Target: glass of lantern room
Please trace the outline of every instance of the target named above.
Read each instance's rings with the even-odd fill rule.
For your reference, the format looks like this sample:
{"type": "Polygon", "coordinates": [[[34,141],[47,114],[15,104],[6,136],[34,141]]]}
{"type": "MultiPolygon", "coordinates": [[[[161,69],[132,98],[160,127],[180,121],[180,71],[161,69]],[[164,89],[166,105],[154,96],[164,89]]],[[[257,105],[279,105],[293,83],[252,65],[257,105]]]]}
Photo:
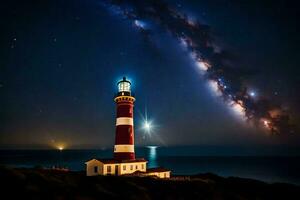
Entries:
{"type": "Polygon", "coordinates": [[[121,92],[130,92],[131,90],[131,85],[130,81],[126,80],[126,77],[123,77],[123,81],[122,79],[118,84],[118,91],[121,92]]]}

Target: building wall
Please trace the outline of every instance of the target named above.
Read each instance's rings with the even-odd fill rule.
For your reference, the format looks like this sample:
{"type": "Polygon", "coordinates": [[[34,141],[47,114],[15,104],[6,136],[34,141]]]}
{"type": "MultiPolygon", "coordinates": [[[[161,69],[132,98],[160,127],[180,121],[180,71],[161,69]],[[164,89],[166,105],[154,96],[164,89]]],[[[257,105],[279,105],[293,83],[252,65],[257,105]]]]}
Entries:
{"type": "Polygon", "coordinates": [[[129,174],[136,172],[134,171],[139,171],[146,172],[146,167],[147,169],[146,162],[137,162],[135,163],[127,163],[109,164],[104,164],[103,167],[103,175],[116,175],[116,166],[118,166],[118,167],[117,171],[118,175],[129,174]],[[110,171],[107,169],[110,168],[110,171]]]}
{"type": "Polygon", "coordinates": [[[150,172],[146,174],[149,176],[156,176],[160,178],[170,178],[170,171],[166,171],[168,172],[150,172]]]}
{"type": "Polygon", "coordinates": [[[87,162],[86,163],[86,175],[89,176],[102,175],[103,173],[103,165],[100,161],[93,159],[95,160],[91,160],[87,162]],[[95,167],[97,167],[97,171],[95,171],[95,167]]]}
{"type": "Polygon", "coordinates": [[[118,172],[122,175],[123,174],[130,174],[136,172],[134,171],[139,171],[146,172],[147,167],[146,162],[139,162],[135,163],[121,163],[120,166],[120,172],[118,172]]]}
{"type": "Polygon", "coordinates": [[[119,164],[103,164],[103,175],[115,175],[116,166],[118,166],[118,174],[119,172],[119,164]],[[110,172],[108,169],[110,166],[110,172]]]}
{"type": "Polygon", "coordinates": [[[117,171],[117,175],[130,174],[135,172],[136,171],[146,172],[147,167],[146,162],[126,163],[109,164],[105,164],[99,161],[94,159],[95,160],[88,161],[86,164],[86,172],[87,176],[104,175],[116,175],[116,168],[118,168],[117,171]],[[97,171],[95,171],[95,167],[97,167],[97,171]],[[110,171],[109,169],[110,167],[110,171]]]}
{"type": "MultiPolygon", "coordinates": [[[[119,163],[105,164],[100,161],[94,159],[87,162],[86,163],[86,174],[87,176],[106,175],[116,175],[116,168],[118,165],[117,174],[118,175],[130,174],[137,171],[146,172],[147,168],[147,162],[143,162],[123,163],[119,163]],[[97,171],[95,171],[95,167],[97,167],[97,171]],[[110,167],[110,172],[109,170],[110,167]]],[[[169,172],[153,172],[146,175],[153,175],[157,176],[161,178],[169,178],[170,176],[170,172],[169,172]]]]}

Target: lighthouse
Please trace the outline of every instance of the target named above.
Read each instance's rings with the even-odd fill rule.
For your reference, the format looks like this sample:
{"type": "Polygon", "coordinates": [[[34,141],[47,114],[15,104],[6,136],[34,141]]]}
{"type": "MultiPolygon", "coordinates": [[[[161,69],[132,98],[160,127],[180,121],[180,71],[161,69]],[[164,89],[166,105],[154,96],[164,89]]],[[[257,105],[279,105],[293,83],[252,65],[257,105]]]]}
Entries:
{"type": "Polygon", "coordinates": [[[118,176],[123,175],[146,176],[155,176],[161,178],[170,178],[171,171],[167,169],[159,167],[155,168],[147,168],[147,163],[148,161],[143,158],[135,158],[134,135],[134,116],[133,111],[135,99],[131,91],[131,82],[124,77],[117,84],[118,89],[116,94],[114,98],[116,105],[116,117],[115,140],[113,154],[113,158],[94,158],[85,162],[86,166],[86,176],[109,175],[114,175],[118,176]]]}
{"type": "Polygon", "coordinates": [[[119,81],[117,85],[118,85],[118,91],[114,99],[116,103],[116,125],[115,136],[114,155],[114,159],[119,161],[124,160],[135,160],[134,141],[134,128],[133,111],[135,99],[131,92],[131,82],[126,79],[126,77],[123,77],[123,80],[119,81]]]}

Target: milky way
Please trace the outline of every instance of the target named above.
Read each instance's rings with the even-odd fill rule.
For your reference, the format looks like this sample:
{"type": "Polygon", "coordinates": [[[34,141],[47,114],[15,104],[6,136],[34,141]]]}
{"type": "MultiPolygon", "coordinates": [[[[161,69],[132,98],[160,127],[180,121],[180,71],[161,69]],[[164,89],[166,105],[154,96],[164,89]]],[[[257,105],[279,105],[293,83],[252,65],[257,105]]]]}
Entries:
{"type": "Polygon", "coordinates": [[[224,100],[225,104],[229,106],[248,122],[268,130],[273,134],[289,134],[294,132],[294,128],[290,121],[290,116],[287,110],[284,110],[281,105],[276,103],[264,96],[256,96],[254,92],[249,90],[246,83],[247,77],[255,75],[251,71],[238,68],[233,65],[231,61],[231,54],[220,47],[215,41],[209,26],[198,21],[192,20],[184,13],[182,13],[173,7],[162,1],[156,0],[148,0],[144,1],[134,0],[108,0],[103,4],[113,12],[121,15],[127,19],[132,21],[134,25],[146,38],[155,32],[146,24],[150,22],[173,35],[178,41],[189,53],[195,64],[200,70],[202,75],[209,83],[214,92],[224,100]]]}

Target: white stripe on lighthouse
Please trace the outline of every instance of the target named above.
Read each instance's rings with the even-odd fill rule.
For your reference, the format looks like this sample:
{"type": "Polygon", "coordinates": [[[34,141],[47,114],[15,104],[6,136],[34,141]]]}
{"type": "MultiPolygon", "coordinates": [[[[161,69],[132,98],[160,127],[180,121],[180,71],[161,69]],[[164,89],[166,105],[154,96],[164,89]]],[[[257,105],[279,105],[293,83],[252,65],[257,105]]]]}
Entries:
{"type": "Polygon", "coordinates": [[[116,126],[121,125],[132,125],[133,127],[133,118],[129,117],[120,117],[116,119],[116,126]]]}
{"type": "Polygon", "coordinates": [[[115,145],[114,147],[114,151],[115,153],[120,152],[134,152],[134,145],[125,145],[121,144],[123,145],[115,145]]]}

